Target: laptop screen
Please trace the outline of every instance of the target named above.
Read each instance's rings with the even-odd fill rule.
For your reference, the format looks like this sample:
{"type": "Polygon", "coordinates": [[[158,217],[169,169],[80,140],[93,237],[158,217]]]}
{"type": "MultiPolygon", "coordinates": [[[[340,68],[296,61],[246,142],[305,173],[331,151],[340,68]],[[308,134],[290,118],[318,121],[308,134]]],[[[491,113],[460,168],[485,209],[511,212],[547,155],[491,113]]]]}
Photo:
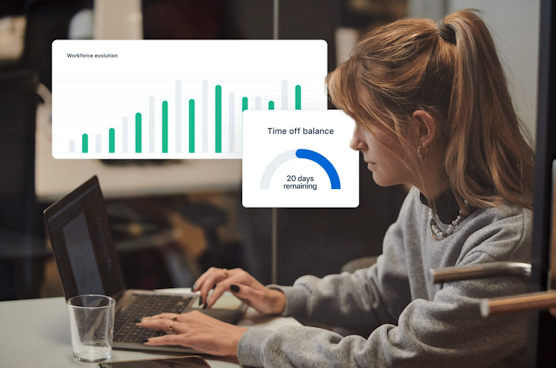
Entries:
{"type": "Polygon", "coordinates": [[[44,216],[50,239],[62,282],[66,299],[76,295],[91,294],[101,294],[117,297],[126,290],[118,258],[108,225],[105,203],[96,175],[75,190],[45,210],[44,216]]]}

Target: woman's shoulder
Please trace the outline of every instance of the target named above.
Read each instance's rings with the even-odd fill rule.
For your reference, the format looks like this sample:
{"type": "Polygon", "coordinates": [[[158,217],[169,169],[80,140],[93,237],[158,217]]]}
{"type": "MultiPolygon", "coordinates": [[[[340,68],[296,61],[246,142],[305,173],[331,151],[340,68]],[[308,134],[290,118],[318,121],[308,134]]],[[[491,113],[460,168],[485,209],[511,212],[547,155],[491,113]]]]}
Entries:
{"type": "Polygon", "coordinates": [[[477,210],[474,214],[469,217],[475,222],[484,223],[485,226],[496,227],[507,229],[510,227],[518,226],[522,228],[530,227],[532,224],[532,211],[518,205],[504,202],[493,207],[482,208],[477,210]]]}
{"type": "Polygon", "coordinates": [[[469,217],[467,222],[462,229],[465,234],[466,239],[462,251],[470,255],[477,252],[486,253],[496,260],[500,261],[511,260],[516,260],[516,256],[524,261],[530,257],[530,253],[532,236],[532,211],[514,204],[503,203],[493,207],[479,209],[469,217]]]}

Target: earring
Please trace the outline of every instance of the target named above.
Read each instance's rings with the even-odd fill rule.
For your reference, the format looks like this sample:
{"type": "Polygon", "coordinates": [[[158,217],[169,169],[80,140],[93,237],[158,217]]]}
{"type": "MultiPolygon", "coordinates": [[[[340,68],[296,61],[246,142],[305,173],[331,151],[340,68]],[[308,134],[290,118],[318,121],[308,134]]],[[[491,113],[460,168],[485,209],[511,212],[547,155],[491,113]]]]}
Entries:
{"type": "Polygon", "coordinates": [[[417,149],[417,153],[419,157],[419,158],[424,159],[428,154],[428,149],[422,146],[419,146],[417,149]]]}

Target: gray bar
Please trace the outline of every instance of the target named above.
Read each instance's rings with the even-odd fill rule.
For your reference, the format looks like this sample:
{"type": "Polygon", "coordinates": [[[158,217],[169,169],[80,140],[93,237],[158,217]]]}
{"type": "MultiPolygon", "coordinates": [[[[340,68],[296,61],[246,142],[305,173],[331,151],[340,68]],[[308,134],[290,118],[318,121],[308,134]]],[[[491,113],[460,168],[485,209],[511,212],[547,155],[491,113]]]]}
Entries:
{"type": "Polygon", "coordinates": [[[101,153],[102,142],[102,138],[101,134],[96,134],[96,153],[101,153]]]}
{"type": "Polygon", "coordinates": [[[123,117],[122,120],[122,153],[127,153],[128,151],[128,119],[127,117],[123,117]]]}
{"type": "Polygon", "coordinates": [[[261,110],[261,98],[260,96],[256,96],[255,103],[255,110],[261,110]]]}
{"type": "Polygon", "coordinates": [[[69,141],[69,153],[75,153],[75,142],[73,139],[69,141]]]}
{"type": "Polygon", "coordinates": [[[208,152],[208,81],[204,80],[202,82],[202,152],[204,153],[208,152]]]}
{"type": "Polygon", "coordinates": [[[518,295],[507,297],[500,297],[492,299],[482,299],[480,302],[480,309],[482,317],[487,317],[491,315],[506,313],[514,313],[535,310],[550,309],[551,313],[554,308],[556,308],[556,291],[552,290],[518,295]]]}
{"type": "Polygon", "coordinates": [[[282,83],[282,110],[287,110],[288,108],[288,82],[285,80],[283,80],[282,83]]]}
{"type": "Polygon", "coordinates": [[[150,96],[149,99],[149,152],[154,154],[155,148],[155,100],[153,96],[150,96]]]}
{"type": "Polygon", "coordinates": [[[175,120],[176,124],[175,141],[176,145],[175,152],[181,153],[181,96],[181,81],[176,79],[175,88],[175,107],[176,105],[175,113],[176,115],[175,120]]]}
{"type": "Polygon", "coordinates": [[[454,266],[436,269],[429,269],[434,283],[444,283],[448,282],[474,279],[495,277],[499,276],[514,275],[521,276],[526,278],[530,277],[532,267],[530,264],[514,262],[493,262],[489,263],[477,264],[461,266],[454,266]]]}
{"type": "Polygon", "coordinates": [[[235,150],[235,97],[234,93],[230,93],[229,96],[229,148],[229,152],[234,154],[235,150]]]}

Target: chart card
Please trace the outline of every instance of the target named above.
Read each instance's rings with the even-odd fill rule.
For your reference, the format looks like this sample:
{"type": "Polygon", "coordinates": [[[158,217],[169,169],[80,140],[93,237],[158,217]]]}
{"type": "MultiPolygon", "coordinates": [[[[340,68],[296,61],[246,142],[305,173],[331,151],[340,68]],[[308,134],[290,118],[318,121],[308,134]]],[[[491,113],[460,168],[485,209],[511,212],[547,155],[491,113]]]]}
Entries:
{"type": "Polygon", "coordinates": [[[242,157],[242,113],[247,110],[326,110],[327,102],[324,81],[327,71],[327,43],[322,40],[57,40],[52,44],[53,74],[52,154],[56,158],[79,159],[89,158],[116,159],[237,159],[242,157]]]}
{"type": "Polygon", "coordinates": [[[245,207],[308,208],[325,207],[336,207],[351,208],[359,206],[359,179],[358,152],[351,149],[349,143],[353,133],[354,121],[339,110],[322,111],[246,111],[243,116],[244,128],[243,132],[242,191],[242,202],[245,207]]]}

